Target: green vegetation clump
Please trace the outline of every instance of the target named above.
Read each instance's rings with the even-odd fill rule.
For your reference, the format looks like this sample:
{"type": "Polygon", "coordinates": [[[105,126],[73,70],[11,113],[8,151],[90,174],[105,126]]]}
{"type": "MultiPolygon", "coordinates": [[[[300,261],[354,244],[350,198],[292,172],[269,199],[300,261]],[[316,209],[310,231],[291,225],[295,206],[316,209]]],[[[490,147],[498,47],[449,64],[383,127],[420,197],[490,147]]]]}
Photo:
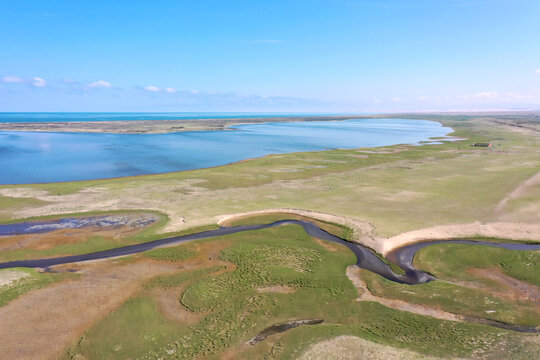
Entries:
{"type": "Polygon", "coordinates": [[[420,250],[414,258],[415,265],[430,272],[437,277],[446,278],[454,278],[471,281],[478,280],[467,271],[470,268],[482,268],[499,267],[507,274],[515,278],[540,287],[540,251],[517,251],[500,248],[477,245],[468,245],[447,243],[445,244],[434,244],[420,250]]]}
{"type": "Polygon", "coordinates": [[[184,245],[179,245],[179,246],[159,248],[146,252],[145,255],[155,260],[158,260],[172,262],[177,262],[184,261],[195,256],[197,251],[188,248],[184,245]]]}
{"type": "Polygon", "coordinates": [[[247,244],[240,244],[223,252],[220,259],[232,262],[237,265],[236,271],[230,272],[217,277],[208,278],[198,282],[187,289],[181,299],[182,304],[187,308],[193,311],[205,311],[214,309],[221,306],[229,298],[231,293],[247,291],[252,291],[254,287],[261,287],[275,285],[286,285],[304,288],[317,286],[308,274],[313,273],[323,260],[322,253],[314,249],[277,245],[272,246],[249,243],[247,244]]]}

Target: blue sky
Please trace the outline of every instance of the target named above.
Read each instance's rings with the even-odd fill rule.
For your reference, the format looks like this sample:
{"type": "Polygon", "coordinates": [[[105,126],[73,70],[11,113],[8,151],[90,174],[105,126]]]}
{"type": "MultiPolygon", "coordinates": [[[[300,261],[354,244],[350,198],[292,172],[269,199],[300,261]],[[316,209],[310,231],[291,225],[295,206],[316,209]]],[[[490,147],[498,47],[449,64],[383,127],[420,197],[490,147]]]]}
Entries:
{"type": "Polygon", "coordinates": [[[540,0],[362,0],[184,1],[148,1],[0,0],[0,111],[247,111],[306,112],[372,112],[416,110],[522,109],[540,108],[540,0]]]}

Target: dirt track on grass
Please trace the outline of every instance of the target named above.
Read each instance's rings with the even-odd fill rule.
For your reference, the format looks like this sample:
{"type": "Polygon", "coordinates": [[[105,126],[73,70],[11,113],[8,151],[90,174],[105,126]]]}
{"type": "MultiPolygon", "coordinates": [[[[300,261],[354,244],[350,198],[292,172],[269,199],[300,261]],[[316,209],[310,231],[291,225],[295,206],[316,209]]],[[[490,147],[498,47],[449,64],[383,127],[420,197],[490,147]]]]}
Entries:
{"type": "Polygon", "coordinates": [[[520,197],[524,195],[529,187],[540,184],[540,171],[519,185],[518,187],[505,197],[498,204],[495,209],[495,212],[501,212],[507,203],[512,200],[520,197]]]}

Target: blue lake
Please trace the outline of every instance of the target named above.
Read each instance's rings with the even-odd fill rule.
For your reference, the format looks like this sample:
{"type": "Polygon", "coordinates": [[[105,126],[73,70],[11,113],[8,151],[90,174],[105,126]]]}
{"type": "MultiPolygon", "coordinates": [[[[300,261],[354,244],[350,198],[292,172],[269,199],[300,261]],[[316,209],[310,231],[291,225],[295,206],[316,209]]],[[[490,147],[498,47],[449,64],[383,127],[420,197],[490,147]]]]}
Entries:
{"type": "Polygon", "coordinates": [[[421,120],[387,119],[363,119],[359,120],[270,123],[236,126],[230,131],[203,131],[160,134],[125,134],[14,132],[0,131],[0,184],[17,184],[54,182],[108,178],[178,171],[211,167],[270,154],[325,150],[329,148],[341,148],[346,149],[383,146],[398,144],[413,144],[434,137],[445,136],[453,130],[436,122],[421,120]]]}

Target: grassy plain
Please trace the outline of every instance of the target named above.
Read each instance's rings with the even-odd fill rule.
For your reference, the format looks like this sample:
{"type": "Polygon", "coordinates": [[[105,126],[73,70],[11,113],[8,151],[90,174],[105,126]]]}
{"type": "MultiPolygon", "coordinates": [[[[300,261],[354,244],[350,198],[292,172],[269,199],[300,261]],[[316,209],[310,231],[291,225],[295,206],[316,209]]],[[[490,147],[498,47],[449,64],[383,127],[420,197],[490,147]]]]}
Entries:
{"type": "Polygon", "coordinates": [[[362,277],[373,294],[381,297],[401,300],[411,303],[428,305],[456,314],[488,319],[511,324],[536,327],[540,325],[540,311],[537,300],[540,295],[538,276],[540,272],[540,251],[514,251],[477,245],[447,244],[435,244],[420,250],[415,258],[415,266],[436,276],[438,280],[430,283],[414,286],[409,286],[392,282],[372,273],[362,271],[362,277]]]}
{"type": "MultiPolygon", "coordinates": [[[[516,222],[522,224],[540,224],[540,184],[530,181],[540,170],[540,137],[533,118],[514,120],[505,116],[489,114],[475,116],[422,114],[395,116],[431,119],[455,128],[454,136],[467,140],[419,146],[405,144],[385,147],[274,155],[215,168],[129,178],[50,184],[0,186],[0,221],[86,212],[133,211],[156,211],[163,215],[161,222],[142,233],[113,241],[95,237],[75,244],[61,244],[45,250],[22,249],[1,254],[5,260],[82,253],[163,237],[215,228],[221,215],[276,208],[306,209],[356,219],[373,225],[373,238],[382,239],[410,231],[439,225],[481,222],[516,222]],[[471,147],[473,142],[492,142],[492,148],[471,147]]],[[[357,291],[345,275],[345,268],[356,260],[345,247],[324,244],[306,235],[299,226],[290,226],[232,235],[153,251],[106,263],[111,266],[149,262],[176,273],[147,280],[130,298],[75,335],[64,354],[65,358],[171,358],[224,358],[289,359],[299,357],[310,344],[342,335],[356,336],[380,344],[441,357],[504,358],[532,358],[539,350],[536,337],[488,326],[442,320],[390,308],[374,302],[357,301],[357,291]],[[294,319],[325,319],[324,324],[300,327],[272,337],[253,347],[244,343],[266,327],[294,319]],[[200,249],[213,248],[214,254],[200,249]]],[[[455,313],[534,327],[540,323],[540,316],[529,297],[538,285],[538,253],[509,253],[495,249],[438,245],[423,249],[416,259],[416,265],[437,275],[441,280],[418,286],[398,285],[363,270],[362,277],[374,295],[425,305],[455,313]],[[523,282],[531,286],[522,291],[523,282]]],[[[297,216],[278,214],[236,219],[227,225],[269,222],[297,216]]],[[[340,237],[353,238],[352,230],[320,220],[317,224],[340,237]]],[[[46,286],[47,275],[35,272],[35,276],[46,286]]],[[[24,291],[9,290],[16,295],[1,295],[12,300],[24,291]]]]}
{"type": "Polygon", "coordinates": [[[499,248],[476,245],[444,244],[436,244],[420,250],[415,258],[415,266],[422,268],[438,277],[445,278],[451,278],[466,281],[471,281],[471,276],[467,270],[474,267],[481,268],[489,268],[495,266],[499,267],[505,274],[540,287],[540,279],[537,274],[540,274],[540,251],[515,251],[499,248]],[[443,258],[444,262],[437,262],[443,258]]]}
{"type": "Polygon", "coordinates": [[[423,354],[454,357],[475,355],[487,357],[504,348],[507,356],[524,357],[536,350],[521,341],[521,334],[485,326],[441,320],[391,309],[372,302],[357,302],[355,289],[345,275],[345,268],[355,262],[354,255],[343,246],[334,245],[333,252],[305,234],[300,226],[288,225],[280,227],[231,235],[205,242],[230,244],[219,254],[219,260],[235,265],[229,271],[214,275],[216,268],[189,271],[154,279],[147,283],[140,292],[123,304],[88,331],[66,351],[65,358],[76,358],[80,355],[94,359],[140,358],[145,359],[172,358],[211,358],[292,359],[302,354],[310,343],[341,335],[354,335],[377,343],[410,350],[423,354]],[[169,289],[176,287],[183,289],[177,295],[177,306],[197,315],[199,320],[191,324],[170,319],[162,312],[154,294],[157,288],[169,289]],[[296,319],[312,319],[323,318],[324,324],[300,327],[269,338],[258,345],[251,346],[244,343],[266,327],[296,319]],[[286,292],[262,292],[257,289],[285,285],[295,290],[286,292]]]}
{"type": "Polygon", "coordinates": [[[93,210],[130,209],[147,209],[158,210],[168,215],[171,220],[162,231],[167,232],[214,223],[219,215],[281,207],[305,209],[355,218],[374,224],[377,236],[392,236],[408,231],[437,225],[481,221],[506,221],[539,222],[538,192],[525,190],[522,195],[509,201],[503,211],[494,211],[498,204],[514,189],[537,173],[540,166],[540,146],[537,133],[526,134],[493,121],[497,119],[456,116],[425,116],[421,118],[433,118],[455,129],[454,135],[468,140],[441,144],[418,146],[403,145],[372,149],[339,150],[275,155],[215,168],[130,178],[51,184],[0,187],[0,202],[12,196],[1,208],[4,217],[17,218],[93,210]],[[40,205],[25,206],[13,201],[13,197],[26,201],[32,199],[44,202],[40,205]],[[493,148],[474,148],[469,145],[483,141],[493,142],[493,148]]]}

